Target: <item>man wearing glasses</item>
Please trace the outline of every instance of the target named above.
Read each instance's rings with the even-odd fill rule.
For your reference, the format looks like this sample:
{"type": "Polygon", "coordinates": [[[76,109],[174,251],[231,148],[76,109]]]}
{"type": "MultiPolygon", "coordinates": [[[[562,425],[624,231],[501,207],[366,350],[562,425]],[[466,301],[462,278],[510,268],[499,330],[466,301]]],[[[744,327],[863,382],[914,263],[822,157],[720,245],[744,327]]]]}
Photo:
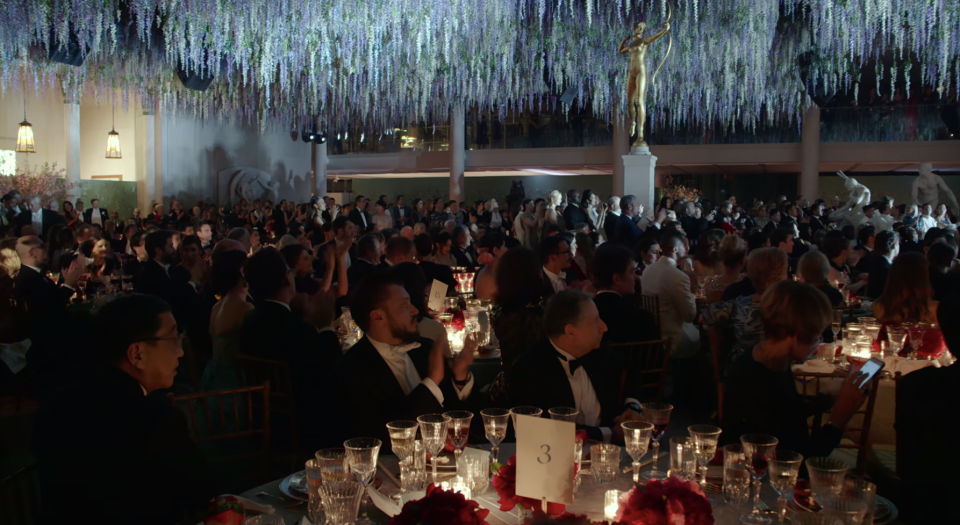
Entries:
{"type": "Polygon", "coordinates": [[[184,354],[176,322],[167,303],[155,296],[133,295],[118,298],[102,307],[93,320],[98,339],[97,355],[91,357],[98,364],[91,373],[76,374],[74,380],[62,385],[39,410],[34,431],[34,451],[37,457],[44,500],[44,516],[50,523],[71,519],[81,507],[93,511],[103,522],[174,523],[181,521],[189,510],[201,508],[206,500],[217,493],[212,489],[201,458],[192,442],[185,415],[161,396],[149,396],[151,392],[172,387],[179,359],[184,354]]]}
{"type": "Polygon", "coordinates": [[[565,270],[570,267],[571,255],[570,246],[562,236],[555,235],[546,237],[541,242],[539,251],[542,264],[544,287],[543,297],[545,298],[566,289],[565,270]]]}

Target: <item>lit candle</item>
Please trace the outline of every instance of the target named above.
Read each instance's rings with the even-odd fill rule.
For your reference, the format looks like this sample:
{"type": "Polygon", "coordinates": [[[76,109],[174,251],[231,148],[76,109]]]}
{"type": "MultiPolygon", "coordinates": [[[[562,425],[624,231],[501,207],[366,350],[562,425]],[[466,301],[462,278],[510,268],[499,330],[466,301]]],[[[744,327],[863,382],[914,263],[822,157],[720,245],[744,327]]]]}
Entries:
{"type": "Polygon", "coordinates": [[[619,500],[620,492],[616,490],[608,490],[605,494],[605,501],[604,508],[605,514],[604,518],[612,523],[616,518],[619,505],[619,500]]]}

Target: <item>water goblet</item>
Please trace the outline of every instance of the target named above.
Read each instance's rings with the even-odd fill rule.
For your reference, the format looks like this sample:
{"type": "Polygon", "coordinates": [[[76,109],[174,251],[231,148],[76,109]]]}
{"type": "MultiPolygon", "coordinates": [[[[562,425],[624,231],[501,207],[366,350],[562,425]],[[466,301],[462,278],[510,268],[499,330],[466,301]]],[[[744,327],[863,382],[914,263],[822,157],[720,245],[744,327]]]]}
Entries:
{"type": "Polygon", "coordinates": [[[652,434],[654,430],[654,425],[650,423],[641,421],[626,421],[621,423],[624,435],[625,448],[633,461],[632,467],[633,473],[634,483],[639,483],[641,460],[648,450],[652,434]]]}
{"type": "Polygon", "coordinates": [[[723,493],[724,501],[730,504],[740,505],[749,499],[750,489],[750,475],[743,452],[743,447],[738,444],[731,444],[723,447],[724,466],[723,475],[723,493]]]}
{"type": "Polygon", "coordinates": [[[712,425],[693,425],[688,427],[688,431],[694,442],[694,454],[702,470],[700,481],[701,486],[706,486],[706,481],[707,467],[715,455],[719,439],[722,429],[712,425]]]}
{"type": "Polygon", "coordinates": [[[416,492],[424,489],[426,485],[426,450],[421,440],[415,440],[412,450],[411,455],[399,462],[400,474],[401,492],[416,492]]]}
{"type": "Polygon", "coordinates": [[[481,411],[481,415],[483,420],[485,435],[492,446],[491,450],[494,464],[498,462],[499,444],[505,439],[511,413],[508,409],[490,408],[481,411]]]}
{"type": "Polygon", "coordinates": [[[816,457],[805,460],[810,480],[812,497],[824,508],[826,503],[838,495],[842,490],[845,477],[850,467],[842,461],[828,457],[816,457]]]}
{"type": "Polygon", "coordinates": [[[318,463],[323,483],[337,483],[349,481],[349,473],[345,463],[346,453],[343,448],[329,448],[318,450],[315,454],[315,458],[318,463]]]}
{"type": "Polygon", "coordinates": [[[653,462],[651,470],[643,472],[643,477],[649,480],[654,479],[661,480],[667,477],[666,473],[659,471],[658,467],[660,440],[664,434],[669,422],[671,413],[674,407],[668,403],[650,402],[641,404],[642,415],[644,419],[654,425],[654,429],[651,435],[653,455],[653,462]]]}
{"type": "Polygon", "coordinates": [[[786,520],[787,497],[793,493],[800,467],[804,456],[795,452],[783,450],[776,450],[768,460],[768,465],[771,485],[778,494],[778,506],[779,522],[783,524],[786,520]]]}
{"type": "Polygon", "coordinates": [[[579,413],[578,409],[570,407],[556,407],[548,410],[551,419],[575,423],[579,413]]]}
{"type": "Polygon", "coordinates": [[[345,481],[334,483],[324,482],[320,487],[320,492],[327,520],[327,525],[347,525],[355,522],[361,497],[365,494],[363,485],[354,481],[345,481]]]}
{"type": "Polygon", "coordinates": [[[459,465],[459,461],[463,448],[467,443],[469,438],[471,422],[474,416],[473,412],[456,410],[443,413],[444,417],[448,418],[448,423],[447,428],[448,438],[454,446],[454,457],[457,465],[459,465]]]}
{"type": "Polygon", "coordinates": [[[395,455],[402,461],[409,457],[413,452],[417,431],[419,427],[416,421],[401,420],[387,423],[388,432],[390,437],[392,450],[395,455]]]}
{"type": "Polygon", "coordinates": [[[362,516],[356,523],[367,525],[376,523],[369,519],[367,511],[368,505],[368,499],[366,493],[366,489],[373,480],[377,465],[378,456],[382,443],[378,438],[353,438],[344,442],[346,457],[346,462],[353,479],[363,485],[365,491],[362,497],[362,516]]]}
{"type": "Polygon", "coordinates": [[[416,418],[419,424],[422,440],[427,451],[432,456],[432,482],[436,485],[438,482],[437,469],[438,455],[444,448],[447,436],[447,429],[449,418],[441,414],[427,414],[416,418]]]}
{"type": "Polygon", "coordinates": [[[543,410],[537,407],[527,406],[522,406],[518,407],[511,408],[511,417],[513,422],[515,434],[518,434],[518,425],[517,427],[518,416],[529,416],[538,418],[542,416],[543,410]]]}
{"type": "Polygon", "coordinates": [[[694,439],[690,437],[675,436],[669,439],[670,469],[670,474],[675,477],[683,481],[692,481],[696,479],[697,460],[694,451],[694,439]]]}
{"type": "Polygon", "coordinates": [[[779,441],[775,437],[762,434],[747,434],[740,437],[743,451],[753,482],[754,489],[753,500],[753,510],[748,514],[744,515],[740,518],[743,523],[754,525],[765,525],[771,523],[771,519],[761,514],[759,507],[759,498],[762,480],[767,470],[767,461],[773,454],[779,441]]]}

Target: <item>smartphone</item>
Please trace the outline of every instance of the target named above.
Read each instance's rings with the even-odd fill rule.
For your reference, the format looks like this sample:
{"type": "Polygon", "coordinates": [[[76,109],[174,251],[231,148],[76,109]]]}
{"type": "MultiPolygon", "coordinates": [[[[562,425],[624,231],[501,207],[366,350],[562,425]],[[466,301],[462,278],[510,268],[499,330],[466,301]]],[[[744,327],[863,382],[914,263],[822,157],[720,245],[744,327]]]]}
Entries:
{"type": "Polygon", "coordinates": [[[883,369],[885,365],[884,361],[881,359],[876,357],[872,357],[860,368],[859,372],[867,375],[858,386],[858,388],[862,388],[873,379],[873,377],[883,369]]]}

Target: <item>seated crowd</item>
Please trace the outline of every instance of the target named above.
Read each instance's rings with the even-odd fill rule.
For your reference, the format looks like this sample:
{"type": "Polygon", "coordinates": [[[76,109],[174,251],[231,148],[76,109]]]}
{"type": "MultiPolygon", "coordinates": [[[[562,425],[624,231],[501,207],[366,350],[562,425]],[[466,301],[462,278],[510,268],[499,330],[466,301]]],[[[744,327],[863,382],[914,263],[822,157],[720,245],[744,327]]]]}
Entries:
{"type": "MultiPolygon", "coordinates": [[[[293,425],[275,433],[274,450],[300,455],[359,436],[387,438],[385,423],[453,409],[526,406],[578,408],[577,424],[591,439],[623,443],[619,422],[641,418],[641,403],[651,396],[622,353],[625,344],[656,341],[665,346],[670,362],[663,397],[681,409],[719,422],[729,443],[746,433],[769,433],[804,456],[829,455],[868,393],[851,373],[836,396],[811,403],[798,393],[791,365],[812,358],[823,338],[832,338],[833,309],[850,304],[850,296],[872,300],[874,317],[886,324],[939,321],[946,346],[955,351],[958,332],[944,317],[955,311],[960,291],[956,228],[948,219],[926,227],[915,206],[896,208],[888,198],[866,211],[867,222],[855,227],[830,220],[842,203],[780,198],[773,203],[663,201],[647,214],[634,196],[610,197],[604,204],[592,191],[551,192],[545,199],[519,199],[500,209],[497,199],[468,203],[359,197],[341,206],[325,196],[307,203],[252,201],[218,209],[202,202],[187,212],[179,201],[124,220],[100,207],[65,202],[61,210],[42,208],[40,196],[4,195],[0,243],[1,343],[31,341],[26,367],[16,372],[0,366],[4,386],[28,378],[40,403],[34,438],[48,516],[63,519],[83,507],[115,521],[127,521],[146,505],[156,511],[148,522],[175,523],[220,492],[224,480],[206,466],[207,453],[190,438],[198,432],[165,396],[246,387],[237,360],[284,364],[289,374],[293,425]],[[427,295],[436,280],[455,297],[459,267],[475,272],[475,297],[492,301],[489,324],[502,354],[499,373],[484,385],[472,372],[476,339],[467,336],[465,350],[453,355],[443,326],[427,308],[427,295]],[[705,411],[702,366],[711,351],[726,393],[721,405],[705,411]],[[347,350],[340,345],[346,307],[363,336],[347,350]],[[806,418],[815,410],[832,409],[829,423],[811,437],[806,418]],[[102,488],[134,474],[145,481],[108,492],[102,488]],[[106,293],[112,300],[96,302],[96,314],[76,305],[106,293]],[[91,472],[89,483],[72,483],[75,472],[91,472]]],[[[939,458],[956,463],[958,454],[941,440],[960,420],[953,404],[937,415],[902,414],[898,403],[899,446],[915,456],[936,449],[939,458]]],[[[926,369],[904,380],[897,395],[905,400],[945,393],[958,368],[926,369]]],[[[902,470],[903,482],[921,498],[932,477],[957,488],[955,479],[919,468],[902,470]]]]}

